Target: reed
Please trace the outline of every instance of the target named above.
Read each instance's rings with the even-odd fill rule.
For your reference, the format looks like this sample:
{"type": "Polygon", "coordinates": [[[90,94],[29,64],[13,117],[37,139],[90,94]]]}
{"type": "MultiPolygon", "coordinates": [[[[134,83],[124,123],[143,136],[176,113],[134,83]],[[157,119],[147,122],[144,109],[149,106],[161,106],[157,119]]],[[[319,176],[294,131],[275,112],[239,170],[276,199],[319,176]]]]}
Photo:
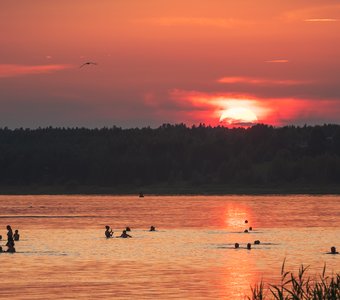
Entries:
{"type": "Polygon", "coordinates": [[[249,300],[264,300],[268,299],[281,300],[340,300],[340,274],[336,274],[331,277],[325,275],[326,270],[326,266],[324,266],[323,272],[317,279],[313,279],[309,276],[305,275],[308,267],[301,266],[297,275],[294,275],[292,272],[284,270],[285,266],[285,262],[284,260],[281,270],[281,282],[277,285],[269,284],[267,289],[262,281],[251,288],[251,296],[246,298],[249,300]]]}

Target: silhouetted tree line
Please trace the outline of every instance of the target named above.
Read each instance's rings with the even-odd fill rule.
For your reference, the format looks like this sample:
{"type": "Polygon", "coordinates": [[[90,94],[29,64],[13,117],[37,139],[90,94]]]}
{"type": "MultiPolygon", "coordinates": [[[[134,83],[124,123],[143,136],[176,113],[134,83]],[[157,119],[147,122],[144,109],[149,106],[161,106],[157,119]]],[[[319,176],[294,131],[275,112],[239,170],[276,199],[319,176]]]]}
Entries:
{"type": "Polygon", "coordinates": [[[262,185],[282,183],[289,184],[333,184],[340,183],[340,125],[308,126],[299,127],[289,126],[278,128],[265,125],[257,125],[250,128],[238,128],[212,127],[203,125],[188,127],[183,124],[173,125],[165,124],[156,129],[146,128],[124,129],[116,127],[96,129],[76,128],[60,128],[18,129],[12,130],[5,128],[0,129],[0,186],[53,185],[87,185],[100,186],[133,185],[140,186],[152,184],[182,183],[191,185],[210,184],[257,184],[262,185]]]}

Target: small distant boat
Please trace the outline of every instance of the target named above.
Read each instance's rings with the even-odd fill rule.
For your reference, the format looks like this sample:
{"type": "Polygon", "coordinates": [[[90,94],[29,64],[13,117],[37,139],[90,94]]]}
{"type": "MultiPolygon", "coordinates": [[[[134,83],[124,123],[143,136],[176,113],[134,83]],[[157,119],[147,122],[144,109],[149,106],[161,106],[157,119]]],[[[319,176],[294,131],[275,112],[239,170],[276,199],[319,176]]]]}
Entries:
{"type": "Polygon", "coordinates": [[[139,197],[141,198],[145,196],[144,195],[141,191],[141,193],[139,193],[139,197]]]}

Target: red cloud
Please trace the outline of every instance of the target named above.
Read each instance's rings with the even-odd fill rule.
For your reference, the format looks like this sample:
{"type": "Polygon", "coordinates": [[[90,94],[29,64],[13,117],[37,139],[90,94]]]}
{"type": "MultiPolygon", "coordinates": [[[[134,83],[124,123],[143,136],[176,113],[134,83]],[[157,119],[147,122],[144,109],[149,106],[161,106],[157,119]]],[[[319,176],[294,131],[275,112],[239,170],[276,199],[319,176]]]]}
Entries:
{"type": "Polygon", "coordinates": [[[308,83],[307,81],[291,80],[279,80],[262,78],[246,77],[224,77],[217,80],[219,81],[217,82],[230,84],[239,83],[262,85],[296,85],[301,84],[308,83]]]}
{"type": "Polygon", "coordinates": [[[29,65],[7,64],[0,64],[0,78],[13,77],[25,75],[35,74],[50,73],[62,70],[71,68],[73,66],[65,64],[42,65],[29,65]]]}
{"type": "Polygon", "coordinates": [[[261,99],[253,95],[239,94],[215,93],[204,93],[193,91],[174,90],[171,94],[172,100],[179,102],[187,107],[186,111],[182,111],[182,114],[186,115],[187,119],[197,123],[203,122],[210,125],[219,125],[219,119],[223,111],[232,108],[245,108],[251,110],[258,117],[258,123],[263,123],[278,126],[282,126],[290,124],[297,124],[308,121],[312,124],[319,123],[321,119],[337,120],[340,113],[340,109],[337,101],[333,100],[320,100],[310,99],[288,98],[261,99]]]}

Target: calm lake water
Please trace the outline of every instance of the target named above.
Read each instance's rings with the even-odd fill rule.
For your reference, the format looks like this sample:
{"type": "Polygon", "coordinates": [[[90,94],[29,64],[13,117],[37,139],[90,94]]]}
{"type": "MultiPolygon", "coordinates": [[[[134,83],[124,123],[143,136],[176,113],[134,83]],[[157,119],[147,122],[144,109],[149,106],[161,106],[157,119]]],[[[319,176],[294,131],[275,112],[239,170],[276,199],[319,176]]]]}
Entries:
{"type": "MultiPolygon", "coordinates": [[[[16,243],[17,254],[0,253],[0,299],[243,299],[250,294],[250,286],[261,280],[273,282],[278,281],[283,260],[286,259],[286,269],[297,271],[301,264],[310,265],[309,275],[321,273],[325,263],[329,274],[340,272],[340,255],[325,255],[334,244],[340,251],[340,196],[147,196],[141,199],[136,196],[0,196],[0,234],[6,239],[6,225],[11,224],[13,229],[19,229],[21,240],[16,243]],[[128,225],[131,229],[132,239],[106,239],[104,235],[105,225],[110,225],[117,236],[128,225]],[[245,249],[246,243],[261,240],[261,245],[253,245],[252,251],[245,249]],[[157,232],[148,232],[151,225],[157,226],[157,232]],[[242,232],[250,226],[254,227],[251,233],[242,232]],[[234,242],[240,243],[240,249],[234,249],[234,242]]],[[[0,241],[4,248],[6,241],[0,241]]]]}

